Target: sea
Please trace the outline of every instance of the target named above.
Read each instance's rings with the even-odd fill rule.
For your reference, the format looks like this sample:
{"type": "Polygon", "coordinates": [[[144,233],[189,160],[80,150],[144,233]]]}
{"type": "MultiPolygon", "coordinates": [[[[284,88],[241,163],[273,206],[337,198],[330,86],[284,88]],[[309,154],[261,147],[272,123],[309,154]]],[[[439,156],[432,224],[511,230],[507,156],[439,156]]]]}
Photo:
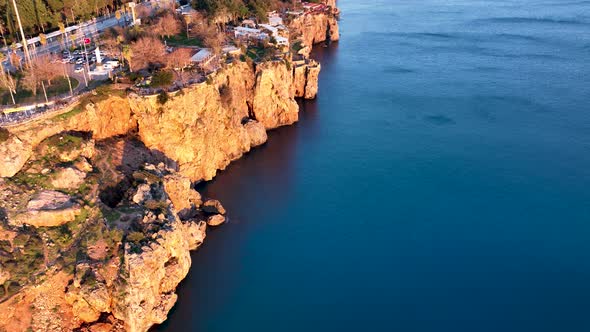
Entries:
{"type": "Polygon", "coordinates": [[[590,332],[590,0],[339,0],[341,41],[316,47],[312,56],[322,63],[319,98],[301,103],[300,122],[270,132],[268,142],[229,166],[213,180],[198,187],[205,196],[221,200],[229,212],[229,223],[209,231],[204,245],[192,255],[193,267],[178,289],[179,298],[167,321],[155,331],[214,331],[301,332],[305,331],[526,332],[590,332]]]}

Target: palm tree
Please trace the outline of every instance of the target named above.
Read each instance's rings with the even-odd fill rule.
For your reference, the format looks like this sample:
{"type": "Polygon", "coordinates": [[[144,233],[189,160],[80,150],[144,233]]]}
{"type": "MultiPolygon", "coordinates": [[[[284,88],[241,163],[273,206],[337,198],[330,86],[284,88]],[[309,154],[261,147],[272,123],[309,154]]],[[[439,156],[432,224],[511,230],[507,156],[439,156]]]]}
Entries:
{"type": "Polygon", "coordinates": [[[12,0],[13,5],[15,10],[15,14],[17,18],[17,21],[21,35],[22,40],[22,44],[25,54],[26,61],[29,66],[30,64],[31,58],[29,52],[26,37],[24,33],[20,16],[16,2],[16,0],[12,0]]]}

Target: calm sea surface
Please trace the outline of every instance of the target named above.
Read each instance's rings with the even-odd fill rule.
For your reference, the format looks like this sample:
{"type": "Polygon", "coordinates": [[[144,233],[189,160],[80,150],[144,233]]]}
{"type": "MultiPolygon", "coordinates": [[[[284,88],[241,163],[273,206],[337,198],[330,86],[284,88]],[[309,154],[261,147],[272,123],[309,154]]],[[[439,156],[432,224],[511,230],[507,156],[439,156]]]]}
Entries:
{"type": "Polygon", "coordinates": [[[322,64],[319,99],[304,104],[299,124],[273,131],[267,144],[235,163],[202,189],[205,195],[220,199],[229,210],[232,222],[209,232],[206,244],[193,255],[193,268],[179,289],[179,302],[161,331],[437,331],[519,331],[590,332],[590,0],[340,0],[342,41],[314,52],[322,64]]]}

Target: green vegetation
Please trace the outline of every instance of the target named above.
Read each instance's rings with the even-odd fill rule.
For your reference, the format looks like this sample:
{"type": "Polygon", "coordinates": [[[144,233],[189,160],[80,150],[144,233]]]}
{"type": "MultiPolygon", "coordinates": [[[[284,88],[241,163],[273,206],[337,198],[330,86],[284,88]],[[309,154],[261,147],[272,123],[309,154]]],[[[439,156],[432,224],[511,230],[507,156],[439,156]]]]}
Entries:
{"type": "Polygon", "coordinates": [[[0,143],[5,142],[7,139],[8,141],[9,135],[10,135],[8,130],[4,128],[0,128],[0,143]]]}
{"type": "Polygon", "coordinates": [[[272,59],[275,53],[275,49],[271,47],[266,47],[264,44],[260,43],[257,45],[249,46],[246,52],[247,57],[255,61],[268,61],[272,59]]]}
{"type": "Polygon", "coordinates": [[[296,53],[300,51],[303,47],[303,45],[302,41],[297,41],[293,43],[291,47],[294,52],[296,53]]]}
{"type": "Polygon", "coordinates": [[[71,111],[58,115],[53,118],[54,121],[63,121],[67,120],[76,115],[86,110],[86,106],[91,103],[95,104],[99,102],[107,99],[112,96],[120,97],[121,98],[125,97],[125,91],[117,89],[114,89],[111,85],[105,84],[107,85],[101,85],[95,88],[91,93],[86,95],[81,98],[77,106],[74,107],[71,111]]]}
{"type": "Polygon", "coordinates": [[[109,224],[113,224],[116,221],[121,217],[121,213],[113,209],[106,209],[106,208],[102,210],[102,213],[105,218],[109,224]]]}
{"type": "Polygon", "coordinates": [[[219,13],[226,12],[235,17],[242,18],[251,16],[255,16],[260,20],[265,20],[267,12],[278,9],[278,8],[291,2],[290,0],[193,0],[193,7],[198,10],[204,10],[211,18],[219,14],[219,13]]]}
{"type": "Polygon", "coordinates": [[[173,73],[169,71],[159,71],[153,75],[150,85],[152,87],[158,88],[159,87],[166,87],[172,84],[174,77],[173,78],[173,73]]]}
{"type": "MultiPolygon", "coordinates": [[[[112,0],[75,1],[69,0],[62,1],[54,0],[32,1],[28,0],[16,0],[25,33],[30,34],[35,34],[41,32],[48,33],[59,29],[59,22],[74,22],[82,20],[87,20],[93,17],[105,14],[110,10],[122,7],[126,1],[112,0]]],[[[0,1],[1,24],[6,28],[7,32],[5,33],[8,43],[14,42],[17,30],[18,29],[15,23],[16,19],[12,1],[0,1]]]]}
{"type": "Polygon", "coordinates": [[[37,272],[39,272],[44,263],[43,242],[35,230],[28,230],[24,229],[13,241],[13,245],[12,249],[7,241],[3,241],[0,250],[6,254],[0,255],[0,268],[4,269],[10,273],[10,280],[3,285],[4,289],[2,293],[6,295],[10,295],[15,293],[25,284],[30,280],[34,279],[37,272]]]}
{"type": "Polygon", "coordinates": [[[185,32],[180,33],[180,34],[168,37],[165,37],[164,39],[168,45],[174,45],[191,46],[204,47],[203,40],[199,38],[192,37],[188,37],[185,32]]]}
{"type": "Polygon", "coordinates": [[[9,180],[19,186],[23,186],[29,189],[36,188],[49,188],[51,187],[49,183],[49,177],[46,175],[34,173],[27,173],[21,171],[9,180]]]}
{"type": "Polygon", "coordinates": [[[157,100],[159,104],[163,105],[169,100],[169,96],[167,92],[166,91],[162,91],[158,94],[157,99],[157,100]]]}

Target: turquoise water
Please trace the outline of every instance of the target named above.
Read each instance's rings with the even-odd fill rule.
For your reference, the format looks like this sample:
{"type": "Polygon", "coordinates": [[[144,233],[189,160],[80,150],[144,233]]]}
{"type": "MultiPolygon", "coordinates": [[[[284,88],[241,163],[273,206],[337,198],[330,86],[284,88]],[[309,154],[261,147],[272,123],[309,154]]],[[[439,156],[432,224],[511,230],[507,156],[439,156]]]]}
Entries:
{"type": "Polygon", "coordinates": [[[545,331],[590,331],[590,1],[544,0],[463,1],[459,0],[340,0],[342,41],[327,48],[318,47],[314,56],[323,62],[319,99],[306,103],[299,124],[271,132],[269,143],[233,164],[203,188],[205,194],[222,200],[230,212],[231,223],[210,231],[205,245],[193,255],[194,265],[179,289],[179,301],[162,330],[171,331],[545,331]]]}

